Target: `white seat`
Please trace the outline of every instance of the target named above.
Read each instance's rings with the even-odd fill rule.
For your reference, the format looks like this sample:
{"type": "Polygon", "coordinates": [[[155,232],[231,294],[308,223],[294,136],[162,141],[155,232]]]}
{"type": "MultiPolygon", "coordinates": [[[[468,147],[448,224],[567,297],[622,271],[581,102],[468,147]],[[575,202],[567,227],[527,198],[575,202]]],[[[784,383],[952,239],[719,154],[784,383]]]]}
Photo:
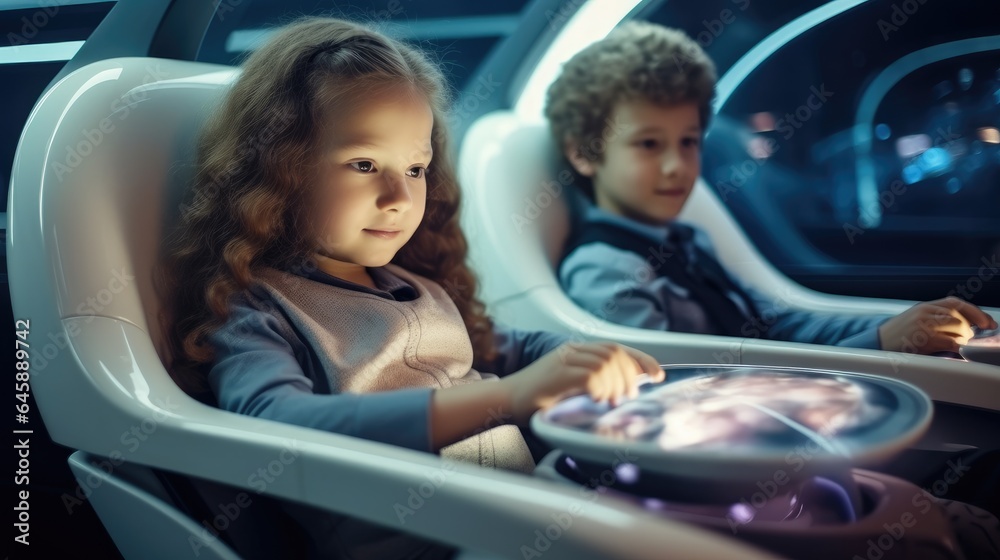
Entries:
{"type": "MultiPolygon", "coordinates": [[[[686,525],[665,522],[625,503],[610,500],[586,501],[570,488],[526,476],[461,464],[449,469],[446,483],[436,486],[414,514],[401,519],[394,508],[443,472],[440,457],[392,446],[221,411],[190,398],[177,387],[162,366],[151,273],[165,226],[176,220],[180,201],[193,171],[196,132],[235,74],[231,68],[190,62],[141,58],[103,59],[67,75],[41,98],[28,119],[15,158],[9,199],[8,248],[10,284],[15,318],[30,319],[31,389],[53,441],[112,461],[111,465],[139,465],[228,485],[251,494],[295,501],[408,532],[489,557],[518,557],[559,515],[574,510],[573,530],[565,531],[545,552],[546,558],[662,558],[665,550],[684,558],[770,558],[735,541],[686,525]],[[253,476],[262,468],[272,473],[265,484],[253,476]]],[[[160,539],[195,528],[155,502],[153,488],[127,484],[126,467],[112,468],[105,490],[119,496],[94,502],[105,524],[127,526],[125,516],[141,514],[150,525],[145,532],[111,531],[122,551],[147,558],[177,558],[183,547],[161,545],[160,539]]],[[[76,456],[72,466],[80,478],[91,472],[88,456],[76,456]]]]}
{"type": "Polygon", "coordinates": [[[484,116],[475,122],[464,137],[459,159],[459,176],[463,189],[462,226],[469,240],[471,261],[479,276],[482,297],[495,318],[517,327],[573,333],[584,339],[599,338],[618,340],[662,357],[668,347],[671,362],[713,363],[712,353],[739,352],[740,340],[688,334],[651,332],[613,324],[593,316],[573,303],[561,289],[555,271],[570,229],[571,211],[581,204],[579,195],[574,194],[569,169],[557,169],[552,166],[555,157],[547,129],[543,125],[522,123],[513,112],[501,111],[484,116]]]}
{"type": "Polygon", "coordinates": [[[121,462],[111,474],[102,466],[109,464],[106,458],[100,458],[78,450],[69,457],[69,464],[81,488],[87,488],[87,498],[99,515],[108,532],[125,558],[139,558],[150,557],[150,549],[154,548],[160,558],[186,558],[195,555],[206,560],[236,560],[240,558],[228,545],[214,535],[198,538],[206,529],[172,505],[168,491],[149,469],[121,462]],[[135,538],[139,535],[150,534],[151,528],[155,528],[155,544],[151,539],[135,538]]]}
{"type": "MultiPolygon", "coordinates": [[[[578,338],[614,340],[644,350],[665,363],[785,365],[880,374],[916,384],[937,401],[997,411],[1000,405],[992,395],[1000,393],[1000,368],[988,365],[874,350],[848,349],[769,340],[650,331],[613,324],[584,311],[564,294],[556,275],[559,259],[579,202],[575,200],[569,168],[559,168],[548,128],[544,124],[524,121],[514,111],[499,111],[483,116],[471,125],[461,144],[458,175],[463,188],[462,226],[469,238],[471,259],[480,275],[481,297],[494,317],[516,326],[575,334],[578,338]]],[[[907,304],[873,299],[842,297],[816,293],[795,284],[767,264],[703,181],[699,181],[681,216],[707,231],[713,238],[722,263],[742,276],[753,278],[755,286],[783,298],[789,306],[828,311],[884,313],[904,310],[907,304]]]]}

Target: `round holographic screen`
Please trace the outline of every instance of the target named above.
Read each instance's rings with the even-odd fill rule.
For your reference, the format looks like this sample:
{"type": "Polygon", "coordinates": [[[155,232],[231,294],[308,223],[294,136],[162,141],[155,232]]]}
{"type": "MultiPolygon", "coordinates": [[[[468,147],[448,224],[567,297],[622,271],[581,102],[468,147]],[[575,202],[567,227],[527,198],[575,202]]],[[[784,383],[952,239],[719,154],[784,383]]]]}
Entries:
{"type": "Polygon", "coordinates": [[[929,424],[932,407],[929,397],[911,385],[891,379],[867,375],[793,368],[747,367],[666,367],[669,382],[645,386],[639,397],[613,408],[584,396],[568,399],[536,415],[532,426],[540,436],[565,449],[571,448],[592,458],[599,458],[605,451],[625,445],[645,455],[658,454],[680,460],[686,453],[732,461],[744,458],[780,460],[790,452],[805,447],[817,455],[849,460],[884,454],[919,437],[929,424]]]}

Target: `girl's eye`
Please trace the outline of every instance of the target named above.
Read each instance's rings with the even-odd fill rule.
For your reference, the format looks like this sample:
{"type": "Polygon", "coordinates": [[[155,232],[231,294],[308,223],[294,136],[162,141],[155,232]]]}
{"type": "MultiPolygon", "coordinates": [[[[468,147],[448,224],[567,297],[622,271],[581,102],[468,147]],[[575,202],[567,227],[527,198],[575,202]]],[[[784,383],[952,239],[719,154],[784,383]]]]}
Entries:
{"type": "Polygon", "coordinates": [[[369,161],[360,161],[358,162],[352,162],[350,165],[356,169],[364,173],[370,173],[374,168],[373,163],[369,161]]]}
{"type": "Polygon", "coordinates": [[[426,167],[413,167],[408,172],[410,177],[415,178],[421,178],[425,175],[426,171],[426,167]]]}
{"type": "Polygon", "coordinates": [[[699,146],[700,142],[701,141],[697,138],[692,137],[690,138],[685,138],[683,141],[684,146],[687,147],[695,147],[699,146]]]}
{"type": "Polygon", "coordinates": [[[657,140],[653,139],[644,139],[639,142],[640,146],[647,149],[652,149],[657,148],[658,144],[657,140]]]}

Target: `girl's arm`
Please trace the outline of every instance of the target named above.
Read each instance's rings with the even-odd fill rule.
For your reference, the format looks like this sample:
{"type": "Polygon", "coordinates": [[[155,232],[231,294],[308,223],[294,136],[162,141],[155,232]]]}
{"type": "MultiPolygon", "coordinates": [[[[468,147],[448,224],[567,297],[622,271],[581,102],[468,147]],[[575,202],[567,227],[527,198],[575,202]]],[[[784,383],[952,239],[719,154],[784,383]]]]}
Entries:
{"type": "Polygon", "coordinates": [[[432,391],[430,387],[361,394],[352,393],[332,394],[314,391],[314,382],[304,369],[296,355],[305,349],[283,319],[248,302],[231,305],[230,321],[209,337],[217,357],[208,375],[208,380],[220,408],[233,412],[429,452],[430,441],[428,421],[432,391]]]}
{"type": "Polygon", "coordinates": [[[513,418],[511,411],[511,397],[508,384],[488,381],[464,384],[434,391],[430,409],[430,434],[432,451],[436,452],[446,446],[476,434],[510,422],[513,418]]]}
{"type": "Polygon", "coordinates": [[[435,391],[432,397],[430,431],[433,450],[437,450],[471,435],[504,424],[527,425],[532,414],[570,396],[586,393],[595,399],[617,401],[623,397],[637,397],[640,375],[645,374],[653,383],[665,380],[665,372],[654,358],[638,350],[609,342],[565,343],[519,371],[496,382],[478,382],[435,391]]]}
{"type": "Polygon", "coordinates": [[[607,343],[564,344],[519,371],[497,381],[484,381],[437,390],[426,387],[365,394],[314,394],[312,381],[299,364],[293,344],[301,344],[281,318],[251,305],[236,305],[228,322],[209,338],[218,356],[209,374],[209,382],[221,408],[234,412],[304,426],[418,450],[434,452],[474,434],[506,423],[526,426],[533,412],[572,394],[589,393],[596,398],[611,398],[635,392],[636,374],[654,372],[654,380],[663,380],[663,371],[654,359],[638,351],[607,343]]]}

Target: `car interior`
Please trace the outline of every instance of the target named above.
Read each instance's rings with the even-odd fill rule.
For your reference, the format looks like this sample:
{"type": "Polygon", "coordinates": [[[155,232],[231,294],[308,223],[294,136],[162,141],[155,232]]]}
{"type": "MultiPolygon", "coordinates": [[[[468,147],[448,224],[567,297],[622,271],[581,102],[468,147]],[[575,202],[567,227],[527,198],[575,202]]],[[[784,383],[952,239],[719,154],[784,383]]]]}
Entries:
{"type": "MultiPolygon", "coordinates": [[[[50,146],[61,131],[75,138],[79,130],[99,130],[102,119],[116,120],[117,133],[94,145],[94,151],[68,172],[51,165],[34,166],[35,178],[21,183],[20,172],[13,182],[13,245],[36,255],[42,246],[51,257],[35,262],[35,274],[48,277],[15,300],[31,309],[31,330],[68,333],[67,348],[34,373],[32,388],[53,439],[80,451],[70,462],[80,480],[98,477],[91,500],[110,532],[124,556],[141,555],[152,549],[171,557],[191,557],[217,546],[220,559],[235,553],[218,539],[204,538],[204,528],[192,518],[178,514],[179,504],[153,500],[164,493],[147,471],[127,477],[101,470],[100,464],[118,462],[125,451],[118,426],[136,426],[147,439],[130,448],[125,465],[142,465],[248,490],[248,464],[288,469],[267,486],[267,494],[315,506],[386,524],[396,524],[393,508],[377,506],[404,499],[441,465],[438,458],[345,437],[239,416],[209,407],[184,394],[168,376],[157,353],[156,300],[151,291],[152,260],[166,220],[176,217],[180,194],[192,172],[192,139],[212,102],[232,75],[231,69],[198,64],[137,59],[109,59],[75,72],[51,90],[29,121],[22,145],[50,146]],[[91,299],[109,291],[108,270],[129,279],[97,313],[81,313],[91,299]],[[121,108],[129,115],[106,110],[118,99],[138,100],[121,108]],[[289,446],[298,446],[287,466],[279,459],[289,446]],[[172,77],[146,83],[151,70],[172,77]],[[64,107],[61,112],[43,110],[48,102],[64,107]],[[33,185],[36,192],[22,196],[21,185],[33,185]],[[205,548],[191,546],[191,539],[207,540],[205,548]],[[372,504],[369,512],[357,509],[359,502],[372,504]],[[102,489],[113,495],[97,501],[102,489]],[[85,247],[102,247],[97,256],[85,247]],[[20,210],[20,200],[35,211],[20,210]]],[[[456,472],[427,505],[435,513],[414,517],[405,528],[458,547],[498,555],[529,528],[560,512],[565,499],[577,499],[569,489],[501,472],[490,473],[488,482],[472,467],[456,472]],[[460,525],[477,519],[468,532],[451,532],[449,520],[460,525]]],[[[608,518],[597,513],[579,521],[578,544],[561,549],[569,557],[629,555],[627,542],[615,537],[595,542],[602,531],[609,537],[626,520],[640,542],[679,545],[689,529],[677,527],[674,539],[639,511],[608,518]]],[[[737,546],[698,535],[712,546],[692,545],[690,555],[716,555],[737,546]]],[[[244,556],[268,550],[254,541],[238,548],[244,556]]],[[[248,529],[247,534],[256,538],[269,533],[248,529]]],[[[11,247],[15,263],[20,249],[11,247]]]]}
{"type": "MultiPolygon", "coordinates": [[[[534,24],[510,31],[512,38],[531,32],[540,46],[510,46],[521,58],[519,66],[493,52],[469,80],[504,70],[518,86],[482,102],[455,122],[458,177],[463,189],[462,222],[483,300],[493,318],[512,327],[570,334],[581,340],[610,340],[642,350],[678,371],[667,385],[705,373],[746,367],[882,385],[885,422],[877,443],[857,444],[835,468],[819,473],[847,489],[845,497],[815,477],[768,508],[742,506],[787,459],[784,454],[706,461],[697,449],[666,451],[647,442],[635,443],[642,485],[629,485],[627,471],[609,467],[615,449],[561,424],[559,413],[581,414],[564,406],[533,418],[532,427],[552,448],[531,476],[444,463],[440,457],[370,441],[229,413],[193,399],[178,387],[163,366],[166,356],[152,274],[166,232],[175,224],[196,167],[196,137],[206,119],[240,71],[230,64],[196,59],[202,36],[182,29],[218,25],[220,5],[237,14],[254,2],[120,1],[37,100],[20,134],[10,176],[5,239],[13,316],[31,337],[30,392],[50,440],[70,450],[68,465],[78,485],[64,502],[70,510],[87,501],[123,558],[306,558],[301,530],[275,506],[283,500],[393,528],[453,547],[461,560],[538,556],[572,559],[871,557],[963,558],[943,512],[934,511],[886,548],[879,539],[890,525],[909,513],[918,487],[878,468],[896,457],[929,462],[962,448],[1000,448],[1000,364],[991,350],[956,359],[748,338],[647,331],[610,323],[578,307],[562,290],[556,273],[565,243],[586,204],[574,190],[538,111],[551,66],[656,2],[534,2],[522,16],[534,24]],[[598,499],[580,490],[610,471],[620,483],[599,485],[598,499]],[[402,519],[393,505],[407,504],[414,514],[402,519]]],[[[806,285],[777,266],[734,209],[718,194],[714,166],[708,166],[680,217],[711,235],[723,265],[761,291],[795,308],[859,314],[903,312],[917,301],[827,292],[806,285]]],[[[811,2],[767,34],[786,42],[864,1],[811,2]]],[[[708,143],[737,148],[746,125],[722,111],[708,143]]],[[[879,144],[871,157],[881,161],[892,156],[879,144]]],[[[997,176],[973,170],[978,182],[997,176]]],[[[982,309],[1000,320],[996,304],[982,309]]]]}

